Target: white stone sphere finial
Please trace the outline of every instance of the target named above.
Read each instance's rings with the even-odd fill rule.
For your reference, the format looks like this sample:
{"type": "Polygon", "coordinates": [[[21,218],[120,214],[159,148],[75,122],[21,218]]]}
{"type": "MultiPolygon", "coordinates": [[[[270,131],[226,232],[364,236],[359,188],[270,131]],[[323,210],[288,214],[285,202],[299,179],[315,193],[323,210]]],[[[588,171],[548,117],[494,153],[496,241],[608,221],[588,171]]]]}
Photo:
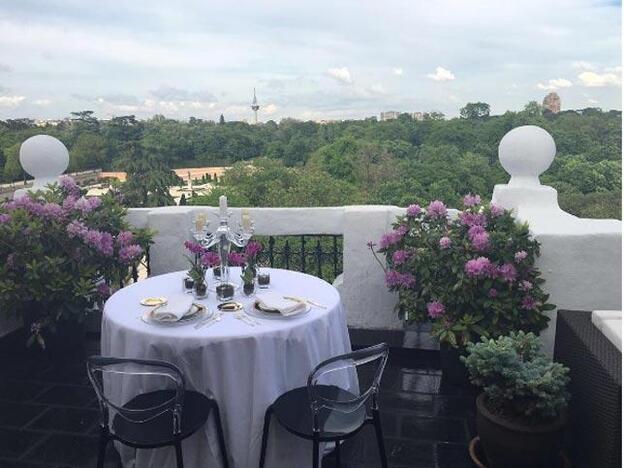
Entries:
{"type": "Polygon", "coordinates": [[[38,190],[45,189],[45,186],[58,181],[58,177],[66,170],[69,164],[69,154],[67,149],[63,143],[58,139],[48,135],[37,135],[29,138],[23,142],[20,148],[19,157],[20,163],[24,170],[34,178],[32,190],[38,190]]]}
{"type": "Polygon", "coordinates": [[[549,168],[556,154],[556,146],[553,138],[547,131],[540,127],[532,125],[516,127],[503,136],[500,142],[498,152],[501,164],[510,177],[509,186],[540,186],[539,176],[549,168]]]}

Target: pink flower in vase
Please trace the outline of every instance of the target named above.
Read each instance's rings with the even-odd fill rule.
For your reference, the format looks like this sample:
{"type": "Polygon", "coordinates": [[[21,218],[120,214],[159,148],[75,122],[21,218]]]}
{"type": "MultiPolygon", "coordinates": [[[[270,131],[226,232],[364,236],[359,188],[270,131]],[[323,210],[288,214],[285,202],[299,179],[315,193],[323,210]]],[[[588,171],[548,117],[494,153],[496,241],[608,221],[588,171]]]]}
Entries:
{"type": "Polygon", "coordinates": [[[201,262],[204,267],[212,268],[217,266],[220,265],[220,260],[219,255],[215,252],[211,251],[207,251],[209,252],[204,253],[201,258],[201,262]]]}
{"type": "Polygon", "coordinates": [[[255,258],[263,249],[263,247],[261,243],[256,241],[250,241],[247,245],[245,249],[245,254],[247,258],[255,258]]]}
{"type": "Polygon", "coordinates": [[[232,252],[228,254],[228,261],[229,265],[234,266],[241,266],[245,265],[246,261],[246,257],[245,254],[237,252],[232,252]]]}

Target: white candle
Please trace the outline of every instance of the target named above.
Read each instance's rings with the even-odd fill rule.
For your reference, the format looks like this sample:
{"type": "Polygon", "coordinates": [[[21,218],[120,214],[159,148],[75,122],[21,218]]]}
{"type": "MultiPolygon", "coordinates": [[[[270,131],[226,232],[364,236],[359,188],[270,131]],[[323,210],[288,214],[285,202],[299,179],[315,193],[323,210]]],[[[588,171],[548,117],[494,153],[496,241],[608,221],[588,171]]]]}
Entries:
{"type": "Polygon", "coordinates": [[[206,223],[207,219],[206,215],[204,213],[200,213],[196,215],[195,220],[195,225],[196,231],[201,231],[203,230],[206,223]]]}
{"type": "Polygon", "coordinates": [[[227,196],[223,195],[219,197],[219,201],[220,215],[222,218],[227,217],[227,196]]]}
{"type": "Polygon", "coordinates": [[[241,226],[245,231],[249,231],[251,227],[251,218],[248,209],[243,209],[241,213],[241,226]]]}

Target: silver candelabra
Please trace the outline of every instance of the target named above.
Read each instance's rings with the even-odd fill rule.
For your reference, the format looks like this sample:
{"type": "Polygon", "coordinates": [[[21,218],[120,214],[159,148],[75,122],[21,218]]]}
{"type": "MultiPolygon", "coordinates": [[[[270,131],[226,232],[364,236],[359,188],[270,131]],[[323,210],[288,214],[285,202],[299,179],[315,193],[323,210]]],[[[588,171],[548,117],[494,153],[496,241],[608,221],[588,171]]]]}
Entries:
{"type": "Polygon", "coordinates": [[[227,199],[224,195],[219,198],[219,225],[215,231],[210,234],[208,229],[209,223],[205,214],[201,213],[196,216],[194,222],[194,226],[191,232],[195,240],[207,249],[218,244],[218,253],[220,260],[221,283],[229,283],[229,278],[228,259],[232,243],[238,247],[245,247],[253,235],[254,229],[254,224],[247,210],[243,210],[241,214],[241,221],[236,232],[230,227],[229,220],[231,214],[227,208],[227,199]]]}

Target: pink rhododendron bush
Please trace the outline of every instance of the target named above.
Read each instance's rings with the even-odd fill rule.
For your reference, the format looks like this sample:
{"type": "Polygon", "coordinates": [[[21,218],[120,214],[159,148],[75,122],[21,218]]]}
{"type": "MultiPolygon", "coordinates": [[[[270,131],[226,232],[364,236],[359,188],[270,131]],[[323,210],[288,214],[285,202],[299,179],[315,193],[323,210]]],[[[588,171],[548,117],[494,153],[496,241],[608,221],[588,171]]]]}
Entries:
{"type": "Polygon", "coordinates": [[[456,347],[477,340],[480,336],[497,337],[518,330],[537,333],[546,327],[549,318],[542,312],[554,309],[554,305],[547,303],[548,296],[541,288],[544,281],[534,264],[539,252],[539,244],[529,236],[528,226],[517,222],[508,211],[496,205],[483,205],[478,195],[468,195],[463,199],[464,207],[456,219],[450,220],[445,205],[440,201],[432,201],[426,209],[416,205],[409,206],[404,216],[398,217],[392,231],[384,235],[378,245],[370,243],[371,250],[385,254],[385,262],[381,263],[386,272],[386,282],[389,289],[399,293],[398,311],[401,316],[415,323],[432,322],[432,330],[441,342],[456,347]]]}
{"type": "Polygon", "coordinates": [[[63,177],[59,185],[52,185],[49,191],[32,193],[0,205],[0,314],[23,314],[25,323],[30,325],[31,336],[30,343],[36,341],[45,348],[45,337],[68,320],[83,320],[90,310],[99,305],[110,295],[111,290],[126,282],[143,257],[145,249],[151,241],[151,234],[142,230],[131,230],[124,219],[126,211],[112,196],[85,198],[71,177],[63,177]]]}

